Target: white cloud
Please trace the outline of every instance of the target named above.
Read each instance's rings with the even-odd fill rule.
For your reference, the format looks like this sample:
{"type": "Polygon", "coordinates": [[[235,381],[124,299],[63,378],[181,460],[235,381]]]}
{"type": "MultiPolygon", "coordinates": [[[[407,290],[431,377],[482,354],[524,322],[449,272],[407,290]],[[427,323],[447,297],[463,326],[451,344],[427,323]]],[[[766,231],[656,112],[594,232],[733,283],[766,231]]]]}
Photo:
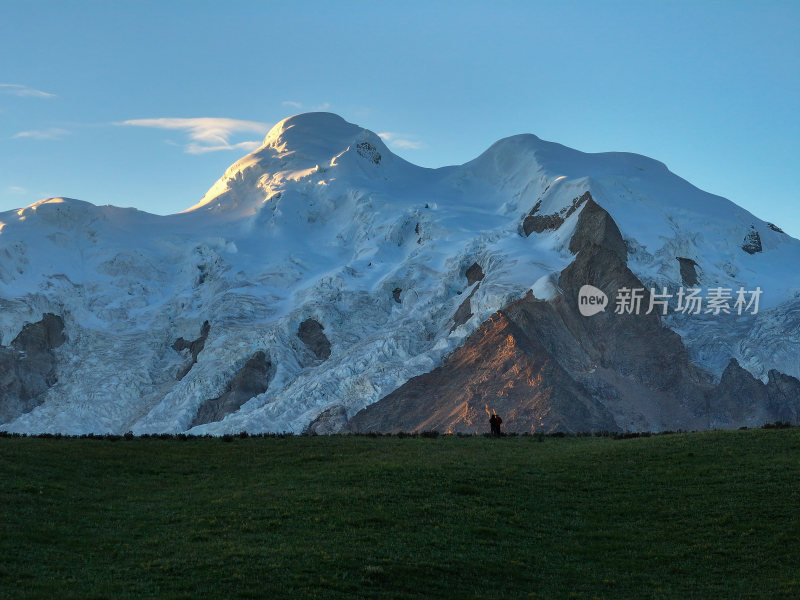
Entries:
{"type": "Polygon", "coordinates": [[[22,195],[27,194],[27,189],[24,188],[19,186],[9,186],[7,189],[8,193],[16,195],[22,195]]]}
{"type": "Polygon", "coordinates": [[[378,134],[388,145],[394,147],[402,149],[409,149],[413,150],[422,148],[424,145],[423,143],[413,139],[413,136],[409,136],[405,134],[400,134],[392,132],[383,132],[378,134]]]}
{"type": "Polygon", "coordinates": [[[24,138],[38,140],[57,140],[71,133],[67,130],[59,128],[47,128],[49,129],[21,131],[11,137],[15,139],[20,139],[24,138]]]}
{"type": "Polygon", "coordinates": [[[261,146],[261,141],[245,141],[234,144],[229,144],[210,146],[194,142],[190,143],[185,147],[185,151],[190,154],[200,154],[217,151],[226,150],[232,150],[237,149],[251,152],[261,146]]]}
{"type": "MultiPolygon", "coordinates": [[[[289,107],[294,109],[301,110],[305,108],[303,104],[299,102],[290,100],[286,100],[282,102],[283,106],[289,107]]],[[[331,107],[331,104],[327,102],[322,102],[324,103],[314,106],[308,108],[309,111],[317,112],[326,111],[331,107]]]]}
{"type": "Polygon", "coordinates": [[[35,89],[19,84],[0,84],[0,93],[10,94],[21,97],[53,98],[55,94],[50,93],[35,89]]]}
{"type": "Polygon", "coordinates": [[[115,125],[144,127],[183,131],[188,135],[189,141],[184,147],[184,151],[191,154],[201,154],[211,152],[227,150],[243,150],[252,151],[261,145],[261,141],[250,141],[232,142],[231,138],[237,134],[248,133],[258,133],[263,137],[272,126],[266,123],[223,118],[208,118],[162,118],[126,120],[115,125]]]}
{"type": "Polygon", "coordinates": [[[398,148],[407,149],[419,149],[423,147],[423,144],[420,142],[411,140],[403,139],[397,139],[392,142],[391,145],[398,148]]]}

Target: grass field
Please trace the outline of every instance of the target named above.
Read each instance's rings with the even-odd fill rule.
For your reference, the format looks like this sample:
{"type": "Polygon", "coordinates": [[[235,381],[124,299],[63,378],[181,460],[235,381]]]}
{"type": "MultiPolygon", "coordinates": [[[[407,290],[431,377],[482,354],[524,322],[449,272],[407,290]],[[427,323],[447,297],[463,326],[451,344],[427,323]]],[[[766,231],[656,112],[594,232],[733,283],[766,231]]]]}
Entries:
{"type": "Polygon", "coordinates": [[[618,440],[608,438],[466,437],[293,437],[171,440],[143,439],[124,440],[0,438],[0,598],[420,598],[800,598],[800,428],[687,434],[618,440]]]}

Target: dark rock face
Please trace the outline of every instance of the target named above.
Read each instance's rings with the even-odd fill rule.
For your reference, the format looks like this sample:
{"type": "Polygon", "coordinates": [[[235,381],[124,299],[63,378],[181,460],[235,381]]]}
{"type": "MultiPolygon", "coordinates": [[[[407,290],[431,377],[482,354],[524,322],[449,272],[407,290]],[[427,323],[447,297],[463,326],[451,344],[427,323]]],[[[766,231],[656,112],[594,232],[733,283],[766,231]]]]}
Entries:
{"type": "Polygon", "coordinates": [[[356,149],[357,153],[362,157],[375,164],[379,164],[382,158],[380,153],[374,145],[365,141],[357,144],[356,149]]]}
{"type": "Polygon", "coordinates": [[[400,287],[394,289],[392,293],[394,301],[399,304],[403,303],[402,302],[401,296],[402,290],[400,287]]]}
{"type": "Polygon", "coordinates": [[[221,396],[207,400],[201,405],[190,426],[190,427],[223,420],[226,416],[235,412],[247,401],[267,390],[272,376],[271,363],[263,351],[257,351],[234,376],[221,396]]]}
{"type": "Polygon", "coordinates": [[[586,201],[592,197],[588,191],[582,195],[574,199],[570,206],[556,213],[545,215],[539,215],[538,212],[542,203],[540,199],[525,218],[522,225],[525,238],[532,233],[540,233],[547,230],[554,230],[559,228],[569,216],[570,216],[586,201]]]}
{"type": "Polygon", "coordinates": [[[768,400],[768,394],[765,385],[740,366],[737,360],[732,359],[726,368],[716,389],[710,394],[709,405],[709,410],[714,416],[712,425],[720,426],[743,423],[760,418],[765,419],[764,408],[768,400]]]}
{"type": "Polygon", "coordinates": [[[458,327],[468,321],[473,315],[471,311],[471,299],[480,286],[479,283],[460,304],[453,316],[453,324],[450,330],[451,334],[458,327]]]}
{"type": "Polygon", "coordinates": [[[768,372],[768,379],[767,388],[770,400],[770,411],[769,418],[778,421],[786,421],[796,424],[800,424],[800,380],[791,376],[781,373],[773,369],[768,372]]]}
{"type": "Polygon", "coordinates": [[[759,233],[751,226],[751,231],[746,235],[742,245],[742,249],[749,254],[753,254],[762,252],[762,244],[759,233]]]}
{"type": "Polygon", "coordinates": [[[693,260],[689,258],[677,257],[675,258],[679,261],[682,283],[686,286],[694,286],[698,284],[698,276],[696,271],[697,263],[693,260]]]}
{"type": "Polygon", "coordinates": [[[699,377],[689,369],[688,353],[678,335],[664,326],[656,313],[645,314],[650,295],[645,293],[640,314],[616,314],[611,308],[591,317],[583,317],[577,312],[578,290],[587,282],[604,291],[612,299],[620,288],[644,288],[643,284],[620,262],[615,262],[616,254],[600,247],[580,253],[574,262],[563,271],[558,283],[565,293],[552,304],[567,331],[561,331],[566,335],[548,336],[562,345],[553,345],[554,352],[571,372],[597,368],[591,379],[610,378],[597,387],[605,387],[603,383],[617,386],[617,375],[634,385],[656,392],[677,392],[699,377]]]}
{"type": "Polygon", "coordinates": [[[785,233],[781,228],[776,225],[772,223],[767,223],[767,226],[772,230],[778,233],[784,234],[785,236],[785,233]]]}
{"type": "Polygon", "coordinates": [[[476,262],[471,265],[466,271],[465,275],[469,286],[473,285],[475,283],[484,279],[485,275],[480,265],[476,262]]]}
{"type": "Polygon", "coordinates": [[[66,340],[64,333],[64,322],[60,316],[50,313],[45,313],[39,322],[25,324],[17,337],[13,340],[11,345],[15,350],[28,354],[37,354],[61,346],[66,340]]]}
{"type": "Polygon", "coordinates": [[[303,435],[327,435],[340,432],[345,426],[347,422],[347,412],[343,405],[335,405],[321,412],[303,431],[303,435]]]}
{"type": "Polygon", "coordinates": [[[767,385],[755,378],[733,358],[723,373],[719,384],[709,396],[709,410],[712,416],[710,425],[714,427],[727,428],[742,426],[758,426],[768,422],[785,421],[795,424],[800,423],[800,381],[793,377],[771,370],[768,374],[767,385]]]}
{"type": "Polygon", "coordinates": [[[177,374],[177,379],[180,380],[189,372],[197,361],[198,354],[202,351],[210,331],[210,324],[206,320],[201,327],[200,337],[192,341],[187,341],[182,336],[173,343],[172,347],[175,351],[180,352],[188,349],[191,356],[191,362],[181,368],[177,374]]]}
{"type": "Polygon", "coordinates": [[[577,254],[584,249],[591,251],[596,247],[612,252],[623,264],[627,264],[627,247],[616,224],[608,213],[596,203],[590,194],[587,192],[578,199],[585,205],[578,218],[578,223],[569,245],[570,252],[577,254]]]}
{"type": "Polygon", "coordinates": [[[319,322],[311,318],[302,322],[299,327],[297,335],[300,340],[313,352],[317,359],[324,360],[330,356],[331,352],[331,344],[327,337],[323,332],[324,328],[319,322]]]}
{"type": "MultiPolygon", "coordinates": [[[[553,230],[557,229],[563,224],[564,220],[558,213],[543,215],[539,215],[530,213],[523,221],[523,230],[526,237],[533,233],[541,233],[547,230],[553,230]]],[[[538,204],[534,207],[533,211],[538,211],[538,204]]]]}
{"type": "Polygon", "coordinates": [[[61,346],[66,340],[63,320],[60,316],[47,312],[39,322],[26,324],[8,348],[0,345],[0,423],[6,423],[32,410],[43,401],[44,392],[57,382],[55,349],[61,346]]]}

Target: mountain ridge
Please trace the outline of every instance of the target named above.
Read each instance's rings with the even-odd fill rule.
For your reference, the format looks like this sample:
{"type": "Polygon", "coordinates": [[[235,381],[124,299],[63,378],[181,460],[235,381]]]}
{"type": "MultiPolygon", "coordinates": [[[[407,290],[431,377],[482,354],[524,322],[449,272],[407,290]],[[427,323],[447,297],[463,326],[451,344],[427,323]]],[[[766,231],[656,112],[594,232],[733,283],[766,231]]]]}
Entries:
{"type": "Polygon", "coordinates": [[[22,431],[186,431],[205,402],[223,396],[239,370],[260,351],[271,366],[268,388],[222,418],[190,429],[197,434],[236,431],[302,431],[321,413],[340,405],[349,417],[438,365],[496,312],[532,290],[547,302],[563,296],[556,279],[576,259],[570,247],[588,194],[610,215],[620,233],[629,267],[645,288],[677,290],[691,266],[703,291],[715,286],[764,290],[759,315],[684,315],[673,311],[664,321],[682,337],[692,362],[720,378],[732,358],[755,377],[767,382],[771,370],[800,378],[800,282],[788,266],[800,260],[800,243],[728,201],[695,188],[652,159],[625,153],[586,154],[528,135],[505,137],[467,164],[433,169],[420,168],[394,155],[377,135],[328,113],[290,117],[275,126],[259,149],[235,162],[195,207],[168,217],[54,198],[0,216],[0,345],[14,339],[24,326],[51,312],[64,320],[67,343],[56,349],[58,381],[42,395],[37,406],[0,427],[22,431]],[[321,361],[297,336],[301,324],[312,318],[330,341],[330,355],[321,361]],[[194,358],[172,347],[177,339],[194,340],[207,320],[210,326],[204,349],[194,358]],[[477,264],[485,278],[471,282],[466,271],[477,264]],[[751,253],[743,247],[757,236],[760,250],[751,253]],[[541,231],[525,230],[529,216],[541,231]]]}

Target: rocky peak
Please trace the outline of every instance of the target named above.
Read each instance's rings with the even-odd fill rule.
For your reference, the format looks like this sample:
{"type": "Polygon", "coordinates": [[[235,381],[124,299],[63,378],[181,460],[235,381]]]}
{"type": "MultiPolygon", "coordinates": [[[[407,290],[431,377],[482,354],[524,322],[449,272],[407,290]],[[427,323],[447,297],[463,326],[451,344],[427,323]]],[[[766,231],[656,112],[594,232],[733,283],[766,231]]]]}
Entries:
{"type": "Polygon", "coordinates": [[[601,247],[614,253],[623,263],[627,263],[627,249],[620,231],[617,225],[608,212],[597,204],[589,192],[580,198],[584,198],[583,207],[579,215],[577,225],[569,244],[569,251],[576,255],[582,250],[589,249],[593,246],[601,247]]]}

